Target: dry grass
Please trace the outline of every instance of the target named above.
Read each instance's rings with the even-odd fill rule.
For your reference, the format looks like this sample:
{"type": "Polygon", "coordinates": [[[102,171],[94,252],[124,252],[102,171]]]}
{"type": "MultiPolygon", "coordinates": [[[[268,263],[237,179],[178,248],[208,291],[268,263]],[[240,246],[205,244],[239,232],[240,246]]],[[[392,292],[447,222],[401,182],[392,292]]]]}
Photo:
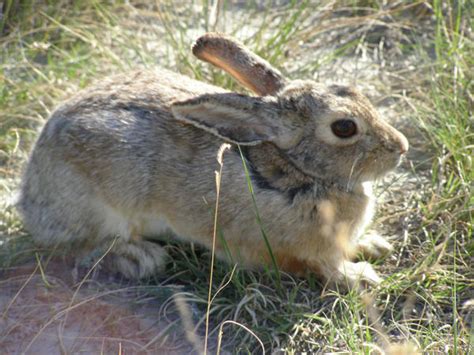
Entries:
{"type": "Polygon", "coordinates": [[[207,339],[209,348],[235,352],[259,352],[261,347],[293,353],[305,351],[404,354],[412,350],[427,353],[468,353],[472,351],[473,293],[474,288],[472,222],[473,141],[473,82],[474,52],[469,2],[410,1],[390,2],[362,1],[283,2],[275,7],[263,2],[244,4],[222,1],[214,18],[208,2],[112,2],[106,5],[93,1],[73,5],[67,1],[12,9],[1,24],[0,44],[0,263],[4,270],[0,272],[1,305],[0,344],[12,352],[21,352],[31,342],[31,351],[68,353],[81,350],[97,352],[183,352],[201,348],[207,339]],[[56,104],[106,74],[126,71],[131,68],[162,66],[239,91],[232,79],[190,57],[189,46],[199,33],[215,28],[236,36],[292,77],[356,84],[375,102],[381,113],[403,130],[410,140],[412,151],[401,167],[379,184],[379,212],[373,226],[392,241],[397,252],[376,267],[387,280],[363,297],[355,291],[345,294],[326,290],[314,279],[297,279],[283,273],[278,286],[272,273],[244,271],[216,261],[210,290],[213,300],[208,311],[210,251],[165,240],[166,248],[172,257],[166,275],[157,275],[156,279],[134,285],[97,273],[78,284],[61,262],[35,249],[11,205],[22,167],[36,134],[56,104]],[[205,336],[207,314],[209,318],[209,336],[205,336]]]}

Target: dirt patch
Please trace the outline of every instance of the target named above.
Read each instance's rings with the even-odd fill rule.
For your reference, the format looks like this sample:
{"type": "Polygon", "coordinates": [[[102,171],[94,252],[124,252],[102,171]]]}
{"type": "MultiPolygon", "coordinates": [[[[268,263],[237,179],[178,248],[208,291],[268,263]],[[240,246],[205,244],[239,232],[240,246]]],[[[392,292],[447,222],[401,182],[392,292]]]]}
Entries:
{"type": "Polygon", "coordinates": [[[2,272],[0,278],[0,312],[3,316],[0,320],[0,347],[3,353],[13,354],[24,353],[30,354],[81,353],[168,354],[192,352],[192,347],[186,342],[179,319],[171,320],[160,314],[160,304],[151,297],[139,292],[132,286],[119,287],[119,283],[109,284],[105,289],[103,281],[93,281],[86,283],[77,291],[78,284],[74,283],[70,270],[60,261],[50,261],[47,272],[42,276],[39,267],[33,263],[2,272]],[[146,297],[146,302],[141,302],[146,297]]]}

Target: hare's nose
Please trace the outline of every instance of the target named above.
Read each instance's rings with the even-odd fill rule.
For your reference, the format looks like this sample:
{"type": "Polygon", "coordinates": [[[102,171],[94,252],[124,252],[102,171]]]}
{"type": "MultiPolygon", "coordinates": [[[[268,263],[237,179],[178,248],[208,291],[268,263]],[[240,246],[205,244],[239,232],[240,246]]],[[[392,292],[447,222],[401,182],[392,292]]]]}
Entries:
{"type": "Polygon", "coordinates": [[[387,134],[387,138],[390,142],[390,144],[391,150],[395,151],[398,150],[402,155],[406,153],[408,153],[407,152],[409,148],[409,144],[407,138],[400,132],[388,124],[387,126],[383,127],[387,134]]]}
{"type": "Polygon", "coordinates": [[[399,135],[399,139],[400,153],[403,154],[407,153],[407,152],[409,149],[409,143],[407,139],[404,135],[400,133],[399,135]]]}

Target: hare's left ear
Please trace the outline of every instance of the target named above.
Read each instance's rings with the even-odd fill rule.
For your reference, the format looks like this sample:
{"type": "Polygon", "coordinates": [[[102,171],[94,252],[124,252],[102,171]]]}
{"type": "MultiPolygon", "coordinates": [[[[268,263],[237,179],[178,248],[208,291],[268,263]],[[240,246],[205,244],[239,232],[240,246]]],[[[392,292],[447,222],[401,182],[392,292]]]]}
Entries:
{"type": "Polygon", "coordinates": [[[254,97],[232,93],[220,93],[218,94],[206,94],[189,100],[173,103],[171,109],[175,118],[205,130],[227,141],[242,145],[254,145],[266,142],[272,142],[284,149],[289,147],[297,134],[297,129],[292,129],[291,124],[284,124],[279,107],[274,99],[254,97]]]}

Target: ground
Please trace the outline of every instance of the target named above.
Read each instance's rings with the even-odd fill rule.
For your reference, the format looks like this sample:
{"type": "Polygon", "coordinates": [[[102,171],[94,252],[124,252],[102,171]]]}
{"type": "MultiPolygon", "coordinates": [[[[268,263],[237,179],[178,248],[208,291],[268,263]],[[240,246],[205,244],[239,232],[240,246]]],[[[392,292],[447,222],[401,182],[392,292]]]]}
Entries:
{"type": "Polygon", "coordinates": [[[24,2],[3,1],[0,44],[0,259],[0,346],[8,353],[75,353],[81,351],[93,353],[200,353],[205,343],[210,251],[164,239],[163,244],[172,257],[165,274],[142,282],[130,282],[102,272],[99,265],[91,269],[77,268],[71,258],[52,256],[50,251],[36,249],[13,207],[20,176],[31,145],[54,106],[74,93],[107,75],[140,67],[163,67],[234,90],[242,90],[231,78],[192,57],[189,49],[194,39],[207,30],[217,30],[234,35],[293,79],[312,79],[327,83],[354,84],[370,98],[383,117],[403,132],[410,140],[410,152],[399,168],[377,184],[378,211],[372,229],[387,237],[395,247],[394,253],[374,266],[385,279],[381,285],[365,291],[345,293],[327,289],[316,280],[282,275],[280,286],[271,272],[244,271],[218,261],[213,278],[208,347],[211,352],[270,352],[331,352],[376,354],[435,353],[472,353],[474,292],[472,208],[473,154],[473,57],[472,5],[468,2],[410,1],[370,1],[239,2],[217,1],[217,9],[205,2],[159,2],[159,6],[137,1],[104,3],[89,1],[76,6],[66,0],[54,5],[40,2],[33,7],[24,2]]]}

